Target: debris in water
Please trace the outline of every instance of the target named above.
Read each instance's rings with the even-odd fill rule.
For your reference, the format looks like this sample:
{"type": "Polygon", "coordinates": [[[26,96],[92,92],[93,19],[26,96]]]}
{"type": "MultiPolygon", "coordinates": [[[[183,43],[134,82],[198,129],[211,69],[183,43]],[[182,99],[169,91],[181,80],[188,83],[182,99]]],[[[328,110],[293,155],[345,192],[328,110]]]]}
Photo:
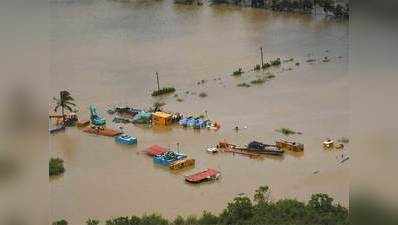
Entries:
{"type": "Polygon", "coordinates": [[[236,86],[241,87],[250,87],[250,85],[244,82],[242,83],[240,83],[236,86]]]}
{"type": "Polygon", "coordinates": [[[203,98],[208,96],[207,93],[203,92],[202,91],[199,95],[199,97],[203,98]]]}
{"type": "Polygon", "coordinates": [[[342,137],[338,139],[338,142],[347,144],[348,142],[349,144],[349,138],[345,137],[342,137]]]}

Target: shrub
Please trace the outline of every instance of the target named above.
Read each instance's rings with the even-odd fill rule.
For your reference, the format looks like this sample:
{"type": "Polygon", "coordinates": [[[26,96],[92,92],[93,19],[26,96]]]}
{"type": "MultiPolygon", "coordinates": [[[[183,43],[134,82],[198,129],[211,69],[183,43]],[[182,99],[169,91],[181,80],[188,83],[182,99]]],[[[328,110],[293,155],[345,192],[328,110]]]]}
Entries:
{"type": "Polygon", "coordinates": [[[52,176],[59,175],[65,172],[65,169],[63,165],[63,160],[59,158],[51,158],[49,162],[49,175],[52,176]]]}
{"type": "Polygon", "coordinates": [[[280,66],[281,64],[281,59],[279,58],[275,59],[277,60],[272,60],[270,64],[272,65],[270,66],[280,66]]]}
{"type": "Polygon", "coordinates": [[[242,83],[240,83],[236,86],[241,87],[250,87],[250,85],[244,82],[242,83]]]}
{"type": "Polygon", "coordinates": [[[89,219],[86,221],[86,225],[98,225],[100,222],[101,221],[93,219],[89,219]]]}
{"type": "MultiPolygon", "coordinates": [[[[171,222],[159,215],[155,214],[149,215],[145,215],[141,217],[134,216],[130,217],[120,217],[107,220],[105,225],[258,225],[262,224],[283,225],[295,225],[312,224],[316,225],[320,224],[337,225],[350,224],[348,220],[348,210],[342,206],[333,204],[333,199],[326,194],[321,193],[312,195],[311,199],[307,204],[293,199],[282,199],[274,203],[268,199],[269,190],[268,186],[261,186],[255,193],[255,204],[247,197],[238,197],[228,204],[220,215],[214,215],[210,212],[204,211],[202,215],[198,217],[194,216],[190,216],[186,217],[178,216],[171,222]]],[[[53,223],[53,225],[65,225],[68,223],[53,223]]],[[[98,224],[95,219],[91,224],[87,223],[89,225],[98,224]]]]}
{"type": "Polygon", "coordinates": [[[163,89],[153,91],[151,95],[153,96],[157,96],[161,95],[175,92],[177,90],[173,87],[166,87],[162,88],[163,89]]]}
{"type": "Polygon", "coordinates": [[[254,71],[256,71],[261,69],[261,67],[258,63],[256,66],[255,64],[254,71]]]}
{"type": "Polygon", "coordinates": [[[274,74],[270,74],[266,76],[266,79],[272,79],[276,77],[274,74]]]}
{"type": "Polygon", "coordinates": [[[239,224],[246,220],[248,220],[253,214],[253,206],[251,200],[247,197],[236,197],[233,201],[233,202],[228,203],[227,207],[220,216],[220,218],[223,224],[239,224]]]}
{"type": "Polygon", "coordinates": [[[266,69],[272,66],[270,65],[272,64],[266,63],[265,63],[262,67],[262,69],[266,69]]]}
{"type": "Polygon", "coordinates": [[[239,76],[243,74],[245,72],[241,69],[243,68],[239,68],[238,70],[234,71],[232,75],[235,76],[239,76]]]}
{"type": "Polygon", "coordinates": [[[198,224],[203,225],[214,225],[219,223],[219,218],[211,213],[211,212],[204,211],[202,215],[198,220],[198,224]]]}
{"type": "Polygon", "coordinates": [[[66,220],[62,219],[63,220],[56,221],[51,224],[53,225],[68,225],[68,222],[66,220]]]}
{"type": "Polygon", "coordinates": [[[287,128],[279,128],[281,129],[277,129],[276,131],[283,134],[287,136],[289,135],[293,135],[297,133],[297,132],[291,129],[287,128]]]}
{"type": "Polygon", "coordinates": [[[260,84],[265,83],[265,79],[263,78],[260,78],[253,80],[249,83],[254,84],[260,84]]]}

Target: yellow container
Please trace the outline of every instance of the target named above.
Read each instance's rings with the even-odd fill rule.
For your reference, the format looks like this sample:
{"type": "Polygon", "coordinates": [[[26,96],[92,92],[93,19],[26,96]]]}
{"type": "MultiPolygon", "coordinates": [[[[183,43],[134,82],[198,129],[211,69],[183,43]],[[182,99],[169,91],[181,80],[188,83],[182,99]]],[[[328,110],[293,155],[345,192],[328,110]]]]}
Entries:
{"type": "Polygon", "coordinates": [[[152,123],[156,125],[170,125],[172,122],[172,115],[164,112],[156,112],[152,114],[152,123]]]}
{"type": "Polygon", "coordinates": [[[170,165],[170,167],[169,168],[173,170],[177,170],[181,169],[195,165],[195,159],[182,159],[184,160],[179,160],[170,165]]]}

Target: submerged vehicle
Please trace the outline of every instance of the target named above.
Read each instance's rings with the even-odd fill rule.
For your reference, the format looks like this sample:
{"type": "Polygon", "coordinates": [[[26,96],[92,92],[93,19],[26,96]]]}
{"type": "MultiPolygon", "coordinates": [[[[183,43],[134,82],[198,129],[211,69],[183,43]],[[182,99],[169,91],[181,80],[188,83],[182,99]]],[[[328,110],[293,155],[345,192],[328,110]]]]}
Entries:
{"type": "Polygon", "coordinates": [[[285,149],[298,152],[304,151],[304,145],[300,143],[288,141],[283,139],[281,139],[276,141],[276,145],[278,148],[285,149]]]}
{"type": "Polygon", "coordinates": [[[154,163],[159,164],[165,166],[169,166],[174,162],[178,160],[180,160],[186,158],[187,156],[181,153],[177,153],[173,151],[168,151],[162,155],[158,155],[153,158],[154,163]]]}
{"type": "Polygon", "coordinates": [[[106,120],[98,114],[96,109],[95,106],[91,105],[90,104],[89,110],[90,108],[90,114],[91,114],[90,116],[91,124],[95,126],[104,126],[106,124],[106,120]]]}
{"type": "Polygon", "coordinates": [[[187,126],[187,124],[188,120],[192,118],[193,117],[186,117],[182,118],[179,122],[178,121],[179,125],[183,126],[187,126]]]}
{"type": "Polygon", "coordinates": [[[323,146],[326,148],[332,148],[334,145],[334,141],[330,139],[328,139],[323,142],[323,146]]]}
{"type": "Polygon", "coordinates": [[[49,129],[49,133],[54,133],[65,130],[65,126],[63,125],[62,125],[52,128],[49,129]]]}
{"type": "Polygon", "coordinates": [[[251,141],[247,146],[247,150],[250,151],[263,154],[278,155],[282,155],[284,152],[285,151],[279,148],[275,145],[270,145],[255,141],[251,141]]]}
{"type": "Polygon", "coordinates": [[[154,157],[154,156],[161,155],[165,154],[167,151],[167,149],[163,147],[157,145],[153,145],[149,147],[146,151],[147,155],[154,157]]]}
{"type": "Polygon", "coordinates": [[[221,175],[222,174],[218,171],[213,169],[209,169],[209,168],[205,170],[185,177],[185,179],[187,182],[194,183],[198,183],[210,180],[218,180],[221,175]]]}
{"type": "Polygon", "coordinates": [[[130,145],[137,144],[137,138],[126,134],[121,134],[123,135],[120,135],[116,137],[115,136],[115,141],[120,144],[125,144],[130,145]]]}
{"type": "Polygon", "coordinates": [[[184,158],[186,159],[178,160],[172,163],[169,167],[170,169],[175,170],[183,169],[189,167],[194,166],[195,164],[195,159],[188,158],[190,159],[184,158]]]}
{"type": "Polygon", "coordinates": [[[151,113],[143,111],[141,111],[135,115],[132,120],[132,123],[143,124],[148,124],[150,122],[152,115],[151,113]]]}
{"type": "Polygon", "coordinates": [[[194,127],[194,125],[195,125],[198,118],[190,118],[187,122],[187,126],[190,127],[194,127]]]}
{"type": "Polygon", "coordinates": [[[198,129],[205,128],[207,125],[207,121],[200,118],[198,118],[195,123],[194,126],[194,128],[198,129]]]}
{"type": "Polygon", "coordinates": [[[218,151],[217,147],[210,147],[206,149],[207,152],[212,153],[218,153],[218,151]]]}

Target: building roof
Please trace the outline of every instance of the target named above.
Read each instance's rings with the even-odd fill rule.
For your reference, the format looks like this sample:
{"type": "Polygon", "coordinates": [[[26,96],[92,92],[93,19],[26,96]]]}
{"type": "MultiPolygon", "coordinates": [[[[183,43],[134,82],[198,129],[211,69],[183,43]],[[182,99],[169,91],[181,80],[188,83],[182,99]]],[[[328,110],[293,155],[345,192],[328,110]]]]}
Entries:
{"type": "Polygon", "coordinates": [[[151,156],[154,156],[163,154],[168,151],[167,150],[167,149],[157,145],[154,145],[150,146],[147,150],[147,154],[151,156]]]}
{"type": "Polygon", "coordinates": [[[157,111],[159,112],[154,112],[153,115],[154,116],[165,118],[171,117],[172,115],[168,113],[157,111]]]}

